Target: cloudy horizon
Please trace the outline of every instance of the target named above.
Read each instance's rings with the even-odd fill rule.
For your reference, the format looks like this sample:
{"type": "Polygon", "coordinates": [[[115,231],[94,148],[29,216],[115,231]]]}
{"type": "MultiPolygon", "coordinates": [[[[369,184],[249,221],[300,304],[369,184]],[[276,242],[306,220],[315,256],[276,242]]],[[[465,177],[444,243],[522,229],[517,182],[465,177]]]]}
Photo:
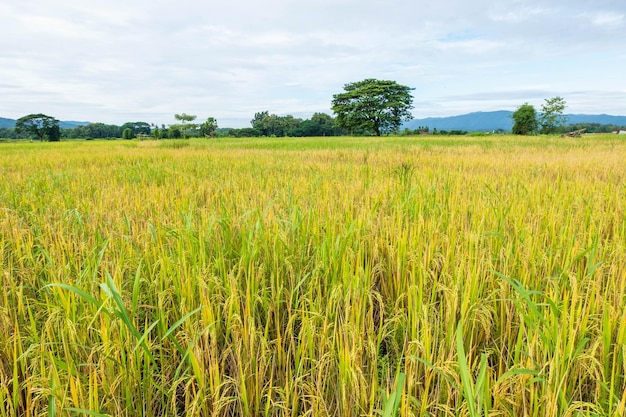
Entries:
{"type": "Polygon", "coordinates": [[[626,51],[622,45],[626,24],[626,4],[622,1],[485,1],[412,2],[393,0],[319,0],[305,3],[283,0],[260,2],[238,0],[213,5],[194,1],[138,0],[133,2],[114,0],[95,6],[75,0],[33,1],[0,4],[3,23],[0,32],[0,117],[18,118],[30,113],[45,113],[62,120],[89,121],[120,125],[131,120],[160,124],[174,123],[175,113],[195,114],[200,121],[214,116],[221,127],[245,127],[258,111],[306,118],[315,112],[330,113],[332,95],[341,92],[344,84],[368,78],[390,79],[414,88],[414,118],[451,116],[476,111],[513,110],[525,102],[539,107],[547,97],[562,96],[567,102],[566,112],[626,115],[626,51]]]}

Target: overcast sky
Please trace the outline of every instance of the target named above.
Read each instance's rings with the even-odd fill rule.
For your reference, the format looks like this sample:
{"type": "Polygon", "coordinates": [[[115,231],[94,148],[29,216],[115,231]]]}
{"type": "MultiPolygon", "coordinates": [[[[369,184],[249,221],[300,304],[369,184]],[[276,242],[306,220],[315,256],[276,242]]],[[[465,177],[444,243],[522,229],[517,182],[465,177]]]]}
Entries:
{"type": "Polygon", "coordinates": [[[195,114],[200,122],[214,116],[221,127],[248,127],[256,111],[308,118],[314,112],[329,112],[332,95],[341,92],[344,84],[368,78],[390,79],[414,88],[414,118],[455,115],[476,111],[513,110],[526,101],[539,108],[546,98],[561,96],[568,102],[567,113],[605,113],[626,116],[626,0],[440,0],[225,0],[219,1],[165,0],[3,0],[0,4],[0,117],[18,118],[30,113],[44,113],[60,119],[121,124],[130,120],[169,125],[175,113],[195,114]]]}

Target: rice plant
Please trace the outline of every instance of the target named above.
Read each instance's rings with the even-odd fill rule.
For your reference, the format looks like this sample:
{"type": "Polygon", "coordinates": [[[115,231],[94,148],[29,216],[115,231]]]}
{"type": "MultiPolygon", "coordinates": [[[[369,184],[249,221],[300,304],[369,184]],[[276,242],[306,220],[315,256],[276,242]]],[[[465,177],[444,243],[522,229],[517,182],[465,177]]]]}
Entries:
{"type": "Polygon", "coordinates": [[[0,144],[0,400],[0,416],[613,416],[626,414],[626,142],[609,135],[578,139],[537,137],[347,138],[185,140],[185,146],[151,141],[0,144]]]}

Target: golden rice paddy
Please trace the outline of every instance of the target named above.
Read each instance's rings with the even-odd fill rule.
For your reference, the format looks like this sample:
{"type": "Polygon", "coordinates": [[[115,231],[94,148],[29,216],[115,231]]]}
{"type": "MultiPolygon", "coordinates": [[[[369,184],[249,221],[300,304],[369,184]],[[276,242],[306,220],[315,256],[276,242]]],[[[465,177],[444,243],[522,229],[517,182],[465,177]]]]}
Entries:
{"type": "Polygon", "coordinates": [[[624,416],[626,404],[626,142],[615,134],[580,138],[492,136],[487,137],[247,139],[35,143],[2,143],[0,150],[0,416],[557,416],[624,416]]]}

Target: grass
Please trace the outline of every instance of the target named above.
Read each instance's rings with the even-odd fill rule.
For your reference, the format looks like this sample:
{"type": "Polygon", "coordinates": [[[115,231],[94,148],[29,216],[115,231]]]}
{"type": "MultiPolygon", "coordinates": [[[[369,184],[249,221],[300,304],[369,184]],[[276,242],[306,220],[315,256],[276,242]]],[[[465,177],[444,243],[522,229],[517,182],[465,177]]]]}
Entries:
{"type": "Polygon", "coordinates": [[[626,404],[626,143],[611,134],[581,138],[491,136],[479,137],[239,139],[172,141],[107,141],[0,144],[0,352],[0,416],[206,416],[623,416],[626,404]]]}

